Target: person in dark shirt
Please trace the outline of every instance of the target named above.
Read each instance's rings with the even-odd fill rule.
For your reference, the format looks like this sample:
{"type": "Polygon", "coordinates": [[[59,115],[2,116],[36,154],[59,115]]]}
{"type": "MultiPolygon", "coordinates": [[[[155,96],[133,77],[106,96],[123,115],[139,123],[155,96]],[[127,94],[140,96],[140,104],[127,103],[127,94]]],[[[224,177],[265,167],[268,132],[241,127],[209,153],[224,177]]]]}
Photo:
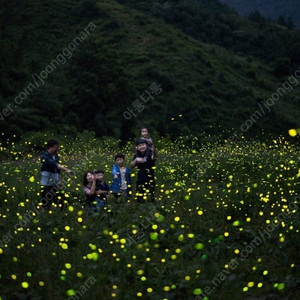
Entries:
{"type": "Polygon", "coordinates": [[[100,209],[105,207],[106,206],[107,206],[106,200],[106,196],[109,192],[109,188],[107,184],[103,182],[103,174],[105,174],[101,171],[91,172],[93,171],[88,171],[84,174],[83,181],[83,190],[86,196],[85,207],[88,210],[89,214],[93,214],[98,213],[100,209]]]}
{"type": "MultiPolygon", "coordinates": [[[[57,154],[59,147],[59,143],[55,140],[49,140],[47,144],[47,151],[42,154],[41,159],[41,179],[40,183],[41,187],[42,207],[49,209],[53,202],[58,205],[57,193],[61,187],[61,176],[60,171],[62,170],[70,174],[73,172],[69,169],[64,167],[59,163],[59,158],[57,154]]],[[[61,207],[63,204],[61,202],[61,207]]]]}
{"type": "Polygon", "coordinates": [[[155,187],[155,180],[154,171],[155,157],[152,151],[148,146],[147,141],[143,139],[139,139],[136,143],[136,153],[133,158],[130,165],[133,169],[136,165],[138,169],[137,184],[136,190],[137,192],[137,198],[138,202],[143,203],[147,198],[147,194],[150,194],[151,202],[155,202],[155,197],[154,193],[155,187]]]}
{"type": "Polygon", "coordinates": [[[97,197],[101,200],[103,200],[98,203],[98,207],[101,207],[106,206],[106,202],[109,195],[109,190],[110,190],[108,185],[105,181],[104,183],[104,171],[100,170],[98,170],[94,172],[94,175],[96,179],[96,193],[97,197]]]}

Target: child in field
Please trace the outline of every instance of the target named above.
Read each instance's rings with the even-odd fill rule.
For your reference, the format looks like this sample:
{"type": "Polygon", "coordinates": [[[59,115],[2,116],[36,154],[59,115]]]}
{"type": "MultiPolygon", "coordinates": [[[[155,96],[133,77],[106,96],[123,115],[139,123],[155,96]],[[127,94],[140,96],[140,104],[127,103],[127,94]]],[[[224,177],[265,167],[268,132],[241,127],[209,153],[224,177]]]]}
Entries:
{"type": "Polygon", "coordinates": [[[156,149],[152,140],[148,135],[148,129],[144,127],[142,127],[141,130],[141,135],[140,139],[142,139],[146,141],[147,141],[147,147],[151,149],[153,154],[154,154],[155,158],[157,156],[156,149]]]}
{"type": "Polygon", "coordinates": [[[98,212],[100,208],[102,208],[107,205],[106,204],[105,200],[101,199],[98,195],[99,194],[104,194],[102,190],[97,189],[97,178],[92,171],[88,171],[84,174],[83,183],[83,189],[86,196],[86,200],[85,205],[89,212],[89,214],[92,214],[98,212]]]}
{"type": "Polygon", "coordinates": [[[146,200],[149,193],[151,197],[151,202],[155,202],[154,189],[155,191],[155,179],[154,172],[155,156],[152,151],[148,146],[147,140],[139,139],[136,144],[136,153],[133,158],[130,165],[133,169],[136,165],[138,168],[137,189],[136,187],[137,194],[137,198],[138,202],[143,203],[145,198],[146,200]]]}
{"type": "Polygon", "coordinates": [[[99,198],[104,201],[104,204],[106,204],[107,198],[109,195],[109,188],[108,184],[104,182],[104,171],[100,170],[98,170],[94,172],[94,175],[96,179],[96,193],[99,198]]]}
{"type": "Polygon", "coordinates": [[[110,187],[110,189],[114,195],[115,196],[115,200],[117,201],[120,196],[126,203],[129,198],[130,198],[131,190],[131,184],[130,169],[124,166],[125,157],[124,154],[120,153],[115,156],[115,163],[112,168],[113,182],[110,187]]]}

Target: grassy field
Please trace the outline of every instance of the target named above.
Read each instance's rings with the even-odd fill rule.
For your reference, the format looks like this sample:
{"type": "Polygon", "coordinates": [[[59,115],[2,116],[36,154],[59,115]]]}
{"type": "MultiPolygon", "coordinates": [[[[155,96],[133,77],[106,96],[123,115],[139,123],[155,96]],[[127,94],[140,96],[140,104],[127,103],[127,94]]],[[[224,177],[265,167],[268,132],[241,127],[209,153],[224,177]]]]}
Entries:
{"type": "MultiPolygon", "coordinates": [[[[84,170],[99,168],[106,170],[106,182],[112,181],[110,172],[115,152],[124,151],[128,163],[133,155],[132,143],[128,143],[120,149],[117,140],[84,139],[70,140],[66,138],[62,142],[60,153],[62,163],[75,170],[72,176],[64,174],[62,195],[65,202],[64,210],[54,206],[49,212],[36,207],[39,201],[39,158],[41,141],[27,139],[16,145],[11,141],[6,145],[2,144],[0,150],[8,157],[2,161],[0,187],[0,300],[15,299],[166,299],[295,299],[300,296],[299,287],[300,280],[299,263],[300,240],[299,235],[299,164],[300,150],[283,137],[263,143],[244,141],[233,144],[221,142],[199,146],[196,138],[186,143],[184,139],[179,139],[174,143],[162,139],[157,142],[159,156],[156,166],[157,187],[156,192],[157,203],[138,204],[133,197],[128,204],[117,204],[109,202],[108,209],[95,216],[91,216],[81,207],[84,199],[81,184],[84,170]]],[[[42,136],[44,142],[50,137],[42,136]]]]}

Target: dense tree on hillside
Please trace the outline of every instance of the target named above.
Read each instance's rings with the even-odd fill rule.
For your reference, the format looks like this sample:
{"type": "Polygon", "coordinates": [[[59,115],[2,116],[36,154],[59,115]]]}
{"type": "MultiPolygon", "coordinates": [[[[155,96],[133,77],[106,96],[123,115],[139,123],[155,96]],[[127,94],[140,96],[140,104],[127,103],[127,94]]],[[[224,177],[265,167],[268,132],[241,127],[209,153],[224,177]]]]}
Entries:
{"type": "MultiPolygon", "coordinates": [[[[237,129],[257,108],[258,103],[266,100],[287,78],[299,56],[300,35],[272,24],[258,16],[253,16],[259,23],[240,17],[228,7],[216,1],[134,1],[124,0],[122,5],[110,0],[95,1],[91,0],[77,1],[44,0],[15,2],[5,0],[0,12],[3,17],[0,22],[2,43],[0,54],[1,59],[0,94],[0,131],[10,136],[23,134],[28,131],[55,130],[64,134],[75,135],[85,130],[92,131],[99,136],[108,135],[126,140],[135,135],[135,130],[140,126],[149,126],[159,134],[173,137],[191,134],[211,139],[210,134],[223,134],[226,138],[230,131],[237,129]],[[29,93],[22,103],[16,104],[15,99],[33,80],[32,76],[38,74],[66,48],[90,22],[94,22],[97,28],[89,37],[76,47],[65,61],[56,67],[42,84],[29,93]],[[162,87],[162,94],[151,96],[145,103],[140,97],[154,81],[162,87]],[[130,117],[124,117],[124,111],[134,111],[130,117]],[[7,107],[14,110],[7,116],[7,107]],[[267,52],[272,42],[272,51],[267,52]],[[131,8],[135,6],[144,12],[131,8]],[[286,45],[292,45],[287,52],[286,45]]],[[[296,126],[298,104],[300,99],[298,90],[294,89],[291,95],[282,95],[281,101],[272,108],[272,118],[262,118],[255,123],[249,134],[263,128],[268,133],[278,133],[286,129],[286,123],[296,126]]]]}
{"type": "MultiPolygon", "coordinates": [[[[244,18],[240,17],[234,10],[216,0],[207,1],[203,0],[175,1],[177,0],[162,1],[154,0],[145,1],[129,0],[119,0],[119,2],[157,17],[161,18],[166,22],[175,26],[195,38],[208,43],[216,44],[230,49],[239,54],[248,55],[252,55],[267,62],[272,64],[275,59],[283,57],[290,57],[291,59],[291,68],[296,67],[300,62],[300,57],[295,57],[291,58],[289,55],[291,49],[296,50],[295,43],[300,33],[291,31],[280,28],[274,23],[268,22],[257,10],[249,16],[249,22],[244,18]],[[253,43],[258,35],[265,36],[263,43],[259,44],[253,43]],[[274,51],[274,44],[276,44],[276,51],[274,51]]],[[[286,28],[293,28],[293,24],[284,19],[280,18],[279,22],[286,28]]]]}
{"type": "Polygon", "coordinates": [[[276,21],[280,15],[284,16],[286,19],[290,17],[299,29],[300,25],[300,2],[297,0],[250,0],[220,0],[221,2],[226,3],[231,6],[235,8],[237,11],[243,15],[248,15],[255,10],[257,10],[265,17],[276,21]]]}
{"type": "Polygon", "coordinates": [[[277,20],[277,24],[281,26],[287,27],[287,23],[284,17],[285,16],[280,15],[277,20]]]}
{"type": "Polygon", "coordinates": [[[289,30],[294,30],[296,28],[295,24],[291,18],[292,17],[288,17],[287,22],[287,26],[289,30]]]}
{"type": "Polygon", "coordinates": [[[266,22],[266,18],[264,18],[258,10],[256,10],[250,13],[248,18],[252,21],[260,24],[265,24],[266,22]]]}

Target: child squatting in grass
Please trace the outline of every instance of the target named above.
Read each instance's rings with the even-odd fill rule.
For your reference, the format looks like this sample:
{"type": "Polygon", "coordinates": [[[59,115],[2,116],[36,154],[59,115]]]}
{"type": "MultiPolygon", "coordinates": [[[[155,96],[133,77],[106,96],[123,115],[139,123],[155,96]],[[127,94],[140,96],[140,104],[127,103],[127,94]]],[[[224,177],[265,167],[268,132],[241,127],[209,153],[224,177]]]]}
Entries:
{"type": "Polygon", "coordinates": [[[88,210],[90,214],[96,213],[97,212],[104,207],[107,206],[106,200],[106,196],[108,193],[108,188],[107,184],[103,182],[103,175],[104,175],[103,171],[96,171],[95,174],[91,171],[87,171],[84,175],[83,180],[83,189],[86,196],[85,206],[88,210]],[[97,183],[98,180],[98,185],[97,183]]]}

